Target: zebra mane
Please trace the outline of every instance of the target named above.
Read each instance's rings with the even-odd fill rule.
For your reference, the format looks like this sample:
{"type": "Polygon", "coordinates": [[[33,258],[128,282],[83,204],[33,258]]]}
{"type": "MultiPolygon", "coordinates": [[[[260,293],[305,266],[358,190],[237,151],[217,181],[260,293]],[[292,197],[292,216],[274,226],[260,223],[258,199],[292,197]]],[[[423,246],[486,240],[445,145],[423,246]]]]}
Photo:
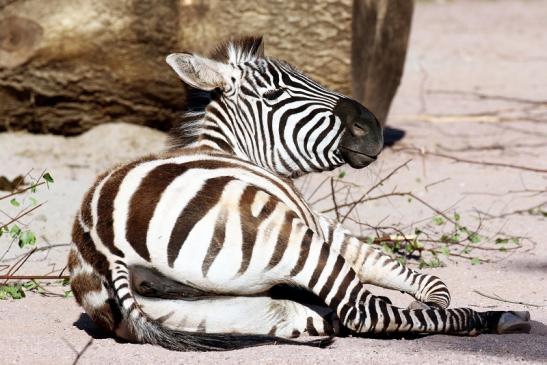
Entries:
{"type": "Polygon", "coordinates": [[[253,37],[249,36],[227,41],[219,45],[213,52],[211,56],[215,60],[228,63],[237,64],[255,60],[264,57],[263,37],[253,37]]]}
{"type": "MultiPolygon", "coordinates": [[[[187,85],[186,102],[184,111],[180,121],[169,131],[169,143],[170,149],[174,149],[186,146],[194,142],[199,138],[201,129],[203,115],[207,106],[218,94],[218,90],[208,91],[200,90],[187,85]]],[[[209,57],[220,62],[237,64],[255,60],[260,58],[264,58],[264,53],[263,40],[262,36],[258,37],[253,37],[249,36],[227,41],[222,43],[216,47],[209,57]]]]}

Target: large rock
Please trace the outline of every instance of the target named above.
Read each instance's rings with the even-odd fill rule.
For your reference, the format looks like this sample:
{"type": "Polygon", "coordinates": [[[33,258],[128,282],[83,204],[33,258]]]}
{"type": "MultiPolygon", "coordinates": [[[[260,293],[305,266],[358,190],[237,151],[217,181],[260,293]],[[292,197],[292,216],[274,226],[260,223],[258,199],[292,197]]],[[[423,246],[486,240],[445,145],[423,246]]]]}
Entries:
{"type": "Polygon", "coordinates": [[[164,62],[165,55],[173,51],[188,50],[204,53],[217,43],[232,36],[264,34],[267,54],[289,61],[325,85],[346,94],[354,94],[383,120],[401,74],[412,11],[412,2],[408,0],[350,0],[253,1],[245,0],[116,0],[0,0],[0,130],[15,129],[66,134],[76,134],[102,123],[120,121],[168,129],[177,118],[177,112],[184,107],[184,89],[164,62]],[[398,58],[387,71],[377,65],[386,62],[385,54],[398,58]],[[399,12],[395,28],[388,20],[393,12],[399,12]],[[400,38],[404,40],[391,45],[384,45],[400,38]],[[387,85],[387,91],[377,85],[387,85]]]}

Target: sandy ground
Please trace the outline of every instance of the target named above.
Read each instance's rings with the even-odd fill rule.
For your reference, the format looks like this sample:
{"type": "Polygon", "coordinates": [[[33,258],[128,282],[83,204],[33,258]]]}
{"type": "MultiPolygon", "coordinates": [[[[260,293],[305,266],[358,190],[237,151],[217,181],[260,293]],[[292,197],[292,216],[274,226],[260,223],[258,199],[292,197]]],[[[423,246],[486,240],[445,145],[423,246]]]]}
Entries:
{"type": "MultiPolygon", "coordinates": [[[[529,310],[533,320],[531,334],[505,335],[483,335],[473,338],[435,335],[414,339],[395,340],[355,338],[338,339],[331,348],[325,350],[279,346],[272,346],[221,353],[176,353],[148,345],[122,344],[101,335],[71,298],[44,297],[31,293],[23,300],[0,301],[0,348],[2,363],[49,364],[68,364],[92,337],[94,341],[80,359],[81,364],[122,363],[266,363],[425,363],[547,363],[547,218],[526,212],[483,221],[483,234],[523,235],[523,248],[507,252],[475,250],[472,254],[491,262],[471,266],[468,260],[448,259],[445,267],[424,270],[442,277],[451,289],[454,306],[470,306],[478,310],[506,309],[529,310]],[[510,304],[479,295],[474,290],[506,299],[535,305],[510,304]]],[[[491,161],[547,169],[547,87],[545,77],[547,55],[545,25],[547,2],[534,1],[458,2],[445,3],[418,2],[405,75],[391,114],[390,124],[408,133],[399,148],[412,146],[471,160],[491,161]],[[498,146],[486,150],[480,146],[498,146]]],[[[72,220],[83,194],[98,173],[113,164],[162,149],[166,137],[157,131],[128,125],[104,125],[78,137],[36,136],[20,133],[0,134],[0,175],[14,176],[32,169],[37,175],[44,167],[54,175],[55,183],[37,194],[37,199],[48,203],[25,221],[38,235],[38,247],[61,245],[37,253],[20,269],[19,274],[44,274],[64,268],[72,220]]],[[[378,189],[378,193],[410,191],[439,209],[459,213],[464,223],[472,227],[477,225],[477,210],[495,216],[529,208],[547,200],[547,194],[517,192],[524,190],[546,190],[547,174],[515,169],[457,163],[448,159],[387,149],[376,164],[363,171],[346,170],[345,180],[369,187],[406,160],[412,159],[408,166],[378,189]]],[[[432,218],[431,210],[415,201],[393,197],[367,203],[358,210],[360,219],[373,225],[398,225],[402,227],[432,218]]],[[[297,182],[309,195],[323,178],[318,175],[297,182]]],[[[24,252],[13,246],[2,258],[0,264],[10,264],[24,252]]],[[[375,293],[389,294],[397,305],[406,305],[411,298],[372,288],[375,293]]],[[[61,294],[65,288],[53,283],[48,289],[61,294]]],[[[0,241],[0,255],[9,245],[9,241],[0,241]]],[[[328,200],[317,204],[318,209],[329,206],[328,200]]]]}

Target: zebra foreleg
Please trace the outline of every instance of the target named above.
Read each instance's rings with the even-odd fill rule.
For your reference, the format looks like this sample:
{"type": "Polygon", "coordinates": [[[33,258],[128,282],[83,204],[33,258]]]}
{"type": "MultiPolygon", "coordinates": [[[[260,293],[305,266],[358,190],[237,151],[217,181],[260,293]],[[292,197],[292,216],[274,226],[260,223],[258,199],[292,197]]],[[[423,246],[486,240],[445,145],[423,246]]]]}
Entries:
{"type": "Polygon", "coordinates": [[[300,243],[301,255],[295,264],[277,268],[277,272],[280,277],[291,278],[289,283],[307,288],[317,295],[338,314],[342,325],[357,333],[443,333],[463,335],[476,335],[482,333],[528,332],[530,328],[528,312],[504,312],[500,311],[478,312],[468,308],[413,310],[398,308],[371,294],[347,261],[313,232],[308,230],[300,243]]]}
{"type": "Polygon", "coordinates": [[[402,265],[387,255],[354,237],[350,232],[339,224],[325,217],[321,217],[321,224],[324,235],[332,248],[343,256],[356,272],[362,282],[379,286],[384,288],[396,290],[410,294],[421,303],[413,302],[410,309],[426,309],[430,307],[447,308],[450,302],[450,294],[445,284],[437,277],[432,275],[419,273],[402,265]]]}

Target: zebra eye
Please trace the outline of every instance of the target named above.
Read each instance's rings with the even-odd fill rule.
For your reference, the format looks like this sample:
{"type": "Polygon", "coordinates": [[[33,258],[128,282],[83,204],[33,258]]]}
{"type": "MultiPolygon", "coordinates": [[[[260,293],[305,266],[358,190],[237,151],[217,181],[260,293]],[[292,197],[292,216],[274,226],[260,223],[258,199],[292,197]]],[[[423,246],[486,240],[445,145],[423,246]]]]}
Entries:
{"type": "Polygon", "coordinates": [[[263,93],[262,96],[264,99],[271,100],[276,100],[285,92],[285,88],[276,88],[278,89],[270,90],[269,90],[263,93]]]}

